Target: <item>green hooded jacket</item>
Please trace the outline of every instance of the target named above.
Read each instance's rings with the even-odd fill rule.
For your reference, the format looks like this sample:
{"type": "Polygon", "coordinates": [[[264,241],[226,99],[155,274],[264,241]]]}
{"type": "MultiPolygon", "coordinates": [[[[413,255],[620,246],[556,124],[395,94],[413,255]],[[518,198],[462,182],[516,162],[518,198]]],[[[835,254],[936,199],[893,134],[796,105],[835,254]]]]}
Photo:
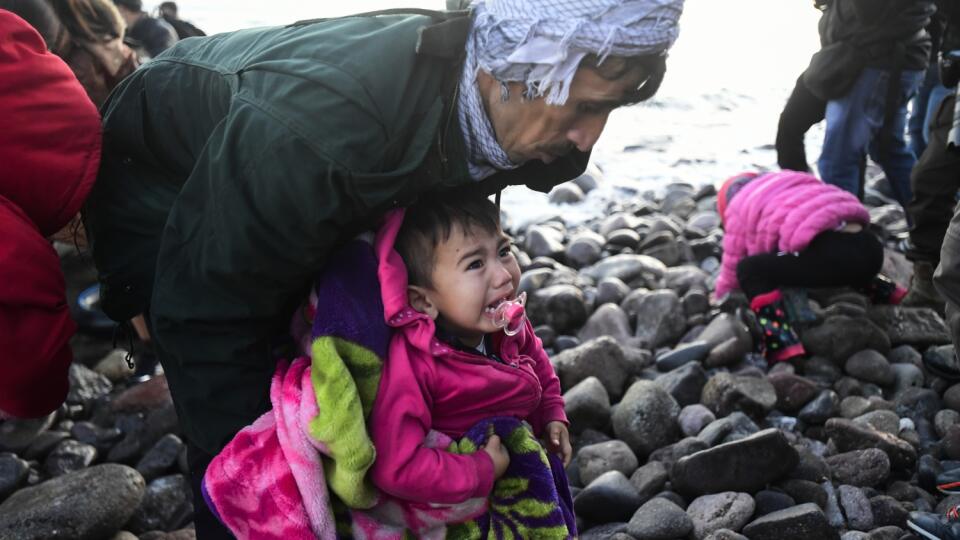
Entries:
{"type": "Polygon", "coordinates": [[[409,205],[424,191],[462,187],[493,193],[509,184],[524,184],[542,191],[582,174],[589,156],[576,151],[550,164],[535,161],[475,183],[468,175],[461,131],[453,105],[470,18],[466,12],[404,12],[312,21],[183,40],[124,80],[104,104],[104,148],[100,174],[84,213],[100,278],[102,306],[111,318],[121,321],[146,311],[186,438],[209,453],[216,453],[236,432],[269,408],[269,385],[275,362],[275,347],[287,333],[290,317],[336,244],[373,225],[389,207],[409,205]]]}

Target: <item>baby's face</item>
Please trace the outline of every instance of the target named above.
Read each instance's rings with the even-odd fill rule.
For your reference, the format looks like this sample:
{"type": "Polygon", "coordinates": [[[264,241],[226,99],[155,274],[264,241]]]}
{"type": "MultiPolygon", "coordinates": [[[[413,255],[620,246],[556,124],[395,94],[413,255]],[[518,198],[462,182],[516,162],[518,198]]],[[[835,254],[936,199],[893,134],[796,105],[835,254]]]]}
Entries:
{"type": "Polygon", "coordinates": [[[465,231],[458,225],[454,225],[448,240],[437,246],[431,286],[428,295],[439,313],[438,322],[444,329],[458,337],[467,346],[477,346],[484,334],[495,332],[498,328],[493,321],[494,310],[502,302],[516,297],[520,273],[519,265],[510,248],[510,239],[499,228],[494,234],[477,227],[465,231]]]}

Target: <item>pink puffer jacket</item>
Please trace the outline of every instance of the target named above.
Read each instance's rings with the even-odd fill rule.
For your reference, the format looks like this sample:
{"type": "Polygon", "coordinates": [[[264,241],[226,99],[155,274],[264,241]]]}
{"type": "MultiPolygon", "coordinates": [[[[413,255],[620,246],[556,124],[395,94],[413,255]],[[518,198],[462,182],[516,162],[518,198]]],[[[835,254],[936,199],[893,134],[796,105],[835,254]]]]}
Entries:
{"type": "Polygon", "coordinates": [[[846,223],[869,224],[870,218],[866,209],[855,196],[832,185],[826,184],[811,174],[789,171],[760,175],[745,185],[728,204],[723,215],[725,231],[721,269],[716,285],[716,296],[720,298],[739,286],[736,274],[737,265],[743,257],[764,253],[803,251],[820,232],[836,229],[846,223]]]}

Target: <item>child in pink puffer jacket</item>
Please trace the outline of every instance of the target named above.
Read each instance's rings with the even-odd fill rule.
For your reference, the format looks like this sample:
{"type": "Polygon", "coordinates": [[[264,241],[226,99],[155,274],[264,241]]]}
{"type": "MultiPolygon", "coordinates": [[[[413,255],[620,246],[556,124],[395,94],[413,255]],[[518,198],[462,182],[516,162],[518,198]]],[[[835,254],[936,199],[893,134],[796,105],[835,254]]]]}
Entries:
{"type": "Polygon", "coordinates": [[[870,220],[868,212],[856,197],[807,173],[784,171],[764,174],[746,173],[729,178],[718,191],[717,205],[725,230],[721,271],[716,283],[716,297],[722,297],[738,287],[747,295],[763,329],[766,355],[771,361],[780,361],[804,354],[804,349],[786,316],[780,287],[832,287],[851,286],[867,292],[875,302],[898,303],[907,292],[878,274],[883,262],[883,245],[867,228],[870,220]]]}

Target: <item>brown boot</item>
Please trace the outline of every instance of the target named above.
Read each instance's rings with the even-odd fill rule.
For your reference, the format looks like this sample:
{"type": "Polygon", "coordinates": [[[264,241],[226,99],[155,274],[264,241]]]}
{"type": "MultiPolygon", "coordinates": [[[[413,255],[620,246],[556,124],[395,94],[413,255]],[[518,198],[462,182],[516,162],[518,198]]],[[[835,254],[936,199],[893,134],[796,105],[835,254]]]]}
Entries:
{"type": "Polygon", "coordinates": [[[932,263],[924,261],[919,261],[914,263],[914,271],[908,291],[902,302],[902,306],[917,307],[929,307],[934,309],[943,316],[946,303],[935,288],[932,280],[935,267],[932,263]]]}

